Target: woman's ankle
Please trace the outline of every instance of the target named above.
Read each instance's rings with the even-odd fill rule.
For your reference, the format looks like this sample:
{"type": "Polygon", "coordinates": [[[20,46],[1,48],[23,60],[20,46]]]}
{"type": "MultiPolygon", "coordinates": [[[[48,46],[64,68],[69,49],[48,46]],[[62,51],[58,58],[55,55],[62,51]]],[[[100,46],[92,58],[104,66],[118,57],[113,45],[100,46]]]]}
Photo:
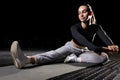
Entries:
{"type": "Polygon", "coordinates": [[[26,56],[28,57],[31,64],[35,64],[36,61],[35,56],[26,56]]]}

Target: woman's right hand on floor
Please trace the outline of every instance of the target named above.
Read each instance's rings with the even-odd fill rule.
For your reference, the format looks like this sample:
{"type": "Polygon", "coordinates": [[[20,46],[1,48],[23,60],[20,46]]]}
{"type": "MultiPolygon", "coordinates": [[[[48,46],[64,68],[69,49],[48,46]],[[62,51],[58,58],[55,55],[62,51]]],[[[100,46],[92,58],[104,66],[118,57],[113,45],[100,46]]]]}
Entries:
{"type": "Polygon", "coordinates": [[[112,46],[104,47],[103,48],[104,52],[110,53],[110,54],[114,53],[118,53],[119,49],[120,48],[116,45],[110,45],[112,46]]]}

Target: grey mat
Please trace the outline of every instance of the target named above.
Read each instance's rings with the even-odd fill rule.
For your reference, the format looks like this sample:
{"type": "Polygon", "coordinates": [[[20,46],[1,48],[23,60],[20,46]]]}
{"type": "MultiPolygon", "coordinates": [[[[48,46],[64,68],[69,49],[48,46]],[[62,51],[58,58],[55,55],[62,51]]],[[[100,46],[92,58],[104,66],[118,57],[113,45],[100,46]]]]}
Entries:
{"type": "MultiPolygon", "coordinates": [[[[34,66],[23,69],[16,69],[11,58],[10,53],[9,51],[0,51],[0,73],[1,71],[0,76],[0,80],[44,80],[52,78],[56,76],[62,75],[68,73],[74,72],[75,71],[80,70],[93,65],[94,64],[84,64],[86,63],[79,64],[75,63],[67,64],[61,63],[49,64],[38,66],[34,66]]],[[[23,51],[28,55],[30,55],[44,52],[45,50],[35,51],[37,50],[33,51],[35,50],[31,51],[23,51]]],[[[119,57],[120,55],[116,55],[118,54],[114,55],[111,55],[110,58],[113,59],[119,59],[119,57]]],[[[119,75],[116,75],[116,79],[119,78],[119,75]]]]}

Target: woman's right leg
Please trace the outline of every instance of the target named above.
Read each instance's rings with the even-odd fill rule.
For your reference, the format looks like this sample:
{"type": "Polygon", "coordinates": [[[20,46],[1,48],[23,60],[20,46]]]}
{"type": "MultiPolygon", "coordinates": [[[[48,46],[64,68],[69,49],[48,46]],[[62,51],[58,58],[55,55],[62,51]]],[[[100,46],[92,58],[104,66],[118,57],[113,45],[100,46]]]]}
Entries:
{"type": "Polygon", "coordinates": [[[25,56],[23,52],[22,52],[18,42],[16,41],[14,41],[11,46],[11,53],[14,63],[17,68],[21,68],[25,66],[26,64],[30,63],[43,64],[51,62],[55,62],[60,61],[62,60],[63,62],[66,57],[67,56],[72,53],[77,51],[80,52],[79,50],[74,49],[74,47],[70,44],[72,43],[68,42],[63,46],[55,50],[52,50],[44,53],[38,54],[31,56],[25,56]]]}
{"type": "Polygon", "coordinates": [[[62,61],[66,62],[65,59],[66,61],[66,57],[72,54],[75,54],[77,56],[81,54],[82,52],[87,51],[89,50],[85,48],[83,49],[76,48],[69,40],[65,45],[55,50],[52,50],[41,54],[37,54],[31,57],[34,57],[35,59],[36,64],[43,64],[53,62],[57,62],[62,61]]]}
{"type": "Polygon", "coordinates": [[[19,69],[23,67],[25,65],[29,63],[30,63],[30,59],[26,56],[25,56],[21,50],[20,45],[19,47],[18,41],[14,41],[11,46],[10,50],[11,54],[15,67],[19,69]]]}

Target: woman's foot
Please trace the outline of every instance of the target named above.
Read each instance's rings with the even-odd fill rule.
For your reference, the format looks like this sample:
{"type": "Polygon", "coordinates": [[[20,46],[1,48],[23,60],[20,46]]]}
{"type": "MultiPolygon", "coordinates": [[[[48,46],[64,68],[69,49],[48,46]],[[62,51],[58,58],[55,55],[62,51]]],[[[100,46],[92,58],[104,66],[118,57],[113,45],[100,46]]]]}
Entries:
{"type": "Polygon", "coordinates": [[[77,56],[74,54],[70,54],[69,57],[68,55],[64,61],[64,63],[69,63],[76,62],[77,56]]]}
{"type": "Polygon", "coordinates": [[[14,65],[17,66],[15,67],[19,69],[23,67],[30,62],[29,58],[26,58],[28,57],[24,55],[19,45],[18,41],[14,41],[11,46],[10,50],[12,58],[14,62],[14,65]]]}
{"type": "Polygon", "coordinates": [[[110,61],[108,54],[104,52],[103,53],[102,51],[101,56],[106,57],[106,59],[105,63],[110,61]]]}

